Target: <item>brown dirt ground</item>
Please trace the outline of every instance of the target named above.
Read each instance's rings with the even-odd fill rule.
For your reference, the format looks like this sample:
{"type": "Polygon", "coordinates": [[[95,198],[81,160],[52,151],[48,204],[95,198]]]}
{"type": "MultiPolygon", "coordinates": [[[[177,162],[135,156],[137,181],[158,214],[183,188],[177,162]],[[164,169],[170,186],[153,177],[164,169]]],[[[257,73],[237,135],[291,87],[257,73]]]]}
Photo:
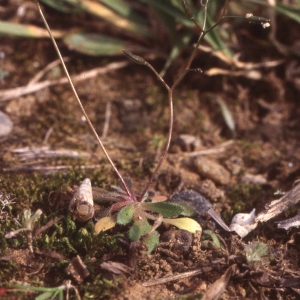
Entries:
{"type": "MultiPolygon", "coordinates": [[[[157,193],[168,196],[181,189],[192,188],[200,192],[212,203],[228,225],[235,213],[250,212],[254,207],[259,214],[274,197],[273,193],[279,190],[288,191],[300,176],[299,131],[300,97],[299,72],[289,75],[299,67],[299,57],[292,55],[284,56],[266,42],[266,34],[245,27],[236,29],[243,40],[238,49],[242,58],[250,62],[257,62],[284,59],[284,63],[272,68],[263,67],[256,70],[262,75],[258,81],[241,76],[211,76],[190,73],[178,87],[174,101],[175,122],[170,153],[152,187],[157,193]],[[223,145],[225,150],[212,154],[203,155],[227,170],[225,182],[222,174],[204,175],[195,166],[195,160],[188,155],[193,151],[217,149],[223,145]],[[220,96],[229,108],[235,122],[236,139],[227,127],[216,99],[220,96]],[[198,138],[198,144],[183,145],[179,138],[183,133],[198,138]]],[[[231,265],[236,264],[236,270],[220,299],[299,299],[300,257],[299,230],[295,228],[288,231],[276,228],[275,222],[295,215],[300,205],[296,205],[273,220],[259,226],[241,241],[233,234],[216,229],[225,242],[227,250],[225,254],[208,245],[208,249],[200,248],[195,236],[188,252],[174,250],[170,244],[158,247],[150,256],[141,250],[133,254],[138,256],[135,271],[129,276],[121,276],[123,283],[122,293],[111,298],[118,299],[168,299],[205,292],[231,265]],[[268,259],[251,264],[246,264],[242,243],[253,243],[259,241],[268,244],[268,259]],[[147,288],[140,284],[147,280],[176,274],[198,268],[203,269],[203,273],[193,277],[147,288]]],[[[123,174],[131,177],[137,192],[143,188],[161,153],[168,129],[168,105],[165,91],[153,75],[143,67],[130,64],[127,67],[77,83],[76,87],[88,114],[97,131],[102,133],[107,102],[111,103],[111,116],[107,137],[104,141],[109,153],[123,174]]],[[[68,164],[67,160],[34,159],[22,162],[10,151],[23,147],[39,147],[47,145],[57,149],[73,149],[88,154],[90,158],[82,160],[85,166],[97,166],[104,157],[85,121],[68,85],[55,85],[31,94],[1,102],[1,109],[9,115],[15,125],[12,133],[1,141],[0,178],[4,179],[8,174],[21,172],[18,168],[28,169],[23,174],[33,174],[29,169],[33,166],[47,167],[68,164]],[[50,134],[45,143],[45,137],[51,128],[50,134]]],[[[0,82],[1,90],[25,85],[40,70],[56,58],[50,41],[9,38],[1,38],[0,51],[7,53],[1,62],[1,68],[9,71],[9,76],[0,82]]],[[[72,75],[115,61],[124,61],[123,56],[114,59],[91,58],[70,52],[60,43],[64,55],[70,55],[71,59],[68,66],[72,75]]],[[[234,69],[210,54],[200,52],[193,65],[198,66],[205,70],[215,67],[230,70],[234,69]]],[[[186,60],[188,50],[176,62],[169,71],[166,80],[171,82],[186,60]]],[[[106,169],[104,184],[111,184],[115,175],[104,162],[106,169]]],[[[61,69],[55,68],[44,77],[52,79],[62,76],[61,69]]],[[[153,59],[152,64],[159,70],[164,62],[158,59],[153,59]]],[[[292,29],[293,39],[300,41],[300,30],[292,29]]],[[[160,234],[168,229],[162,228],[160,234]]]]}

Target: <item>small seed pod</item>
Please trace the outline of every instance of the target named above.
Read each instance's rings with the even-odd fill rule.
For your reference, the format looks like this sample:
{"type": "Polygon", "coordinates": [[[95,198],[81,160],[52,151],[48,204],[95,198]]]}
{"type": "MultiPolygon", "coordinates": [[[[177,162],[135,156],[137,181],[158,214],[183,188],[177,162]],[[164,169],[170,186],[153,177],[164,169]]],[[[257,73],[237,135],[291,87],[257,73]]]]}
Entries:
{"type": "Polygon", "coordinates": [[[122,49],[124,55],[130,60],[137,64],[141,65],[145,65],[146,63],[145,59],[128,51],[123,49],[123,51],[122,49]]]}
{"type": "Polygon", "coordinates": [[[94,206],[92,192],[92,188],[90,179],[86,178],[82,183],[76,191],[70,203],[69,208],[70,211],[73,215],[74,220],[76,220],[80,222],[85,222],[89,220],[93,217],[94,213],[94,206]]]}
{"type": "Polygon", "coordinates": [[[255,209],[253,209],[250,214],[240,213],[235,215],[232,220],[231,225],[228,227],[233,231],[234,231],[242,238],[246,236],[250,232],[256,228],[257,224],[255,220],[255,209]]]}

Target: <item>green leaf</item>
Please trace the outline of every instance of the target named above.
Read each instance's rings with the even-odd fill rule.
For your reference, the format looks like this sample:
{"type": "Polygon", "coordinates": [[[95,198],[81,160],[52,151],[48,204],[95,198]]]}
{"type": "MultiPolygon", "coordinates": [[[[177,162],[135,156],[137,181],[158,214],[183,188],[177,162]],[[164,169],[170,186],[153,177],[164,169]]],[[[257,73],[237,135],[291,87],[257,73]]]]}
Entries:
{"type": "Polygon", "coordinates": [[[153,232],[149,234],[143,239],[143,244],[148,247],[146,248],[148,249],[147,254],[151,253],[155,247],[159,244],[159,235],[157,231],[153,231],[153,232]]]}
{"type": "Polygon", "coordinates": [[[218,249],[222,248],[221,247],[220,241],[219,240],[215,233],[210,230],[204,230],[203,233],[203,235],[209,236],[212,239],[214,246],[218,249]]]}
{"type": "Polygon", "coordinates": [[[182,211],[181,215],[189,217],[195,216],[197,213],[195,209],[190,205],[186,202],[182,201],[183,202],[176,202],[176,206],[177,205],[181,206],[184,210],[182,211]]]}
{"type": "Polygon", "coordinates": [[[283,14],[296,21],[299,23],[300,23],[300,9],[293,8],[293,7],[278,3],[277,4],[275,8],[278,12],[283,14]]]}
{"type": "Polygon", "coordinates": [[[185,14],[182,7],[180,9],[172,4],[170,1],[152,0],[140,0],[140,2],[148,4],[150,7],[154,8],[158,11],[161,11],[169,15],[177,21],[181,22],[187,26],[191,27],[195,24],[190,20],[188,18],[185,14]]]}
{"type": "Polygon", "coordinates": [[[99,56],[103,55],[108,56],[120,55],[122,53],[122,49],[126,47],[126,43],[118,39],[111,38],[103,35],[98,34],[84,33],[74,33],[64,37],[63,40],[68,46],[70,48],[82,53],[89,55],[95,56],[99,56]]]}
{"type": "Polygon", "coordinates": [[[151,230],[151,227],[146,218],[142,218],[142,219],[135,221],[132,227],[130,228],[129,233],[129,238],[133,241],[138,241],[142,235],[143,235],[151,230]]]}
{"type": "Polygon", "coordinates": [[[171,203],[165,202],[159,202],[155,203],[141,203],[141,206],[146,210],[157,213],[161,214],[163,217],[167,217],[168,218],[177,216],[181,214],[184,210],[184,208],[179,205],[171,203]]]}
{"type": "Polygon", "coordinates": [[[61,12],[66,13],[74,13],[79,11],[79,9],[75,8],[69,4],[63,3],[63,1],[51,0],[39,0],[43,3],[61,12]]]}
{"type": "Polygon", "coordinates": [[[179,218],[175,219],[163,219],[163,223],[170,224],[175,226],[180,229],[186,230],[192,233],[196,233],[196,231],[201,231],[202,233],[202,229],[201,227],[195,220],[188,218],[179,218]]]}
{"type": "Polygon", "coordinates": [[[144,25],[148,23],[148,20],[142,17],[138,12],[134,11],[134,10],[129,4],[124,1],[118,0],[112,0],[114,1],[108,0],[98,0],[98,2],[100,2],[111,8],[113,10],[120,15],[133,22],[142,24],[144,25]]]}
{"type": "Polygon", "coordinates": [[[53,292],[44,292],[44,293],[36,297],[35,296],[35,300],[42,300],[51,299],[52,295],[53,297],[53,292]]]}
{"type": "Polygon", "coordinates": [[[133,204],[128,205],[123,208],[122,208],[118,214],[117,219],[117,223],[121,225],[125,225],[131,222],[135,209],[134,204],[135,206],[135,203],[131,203],[133,204]]]}

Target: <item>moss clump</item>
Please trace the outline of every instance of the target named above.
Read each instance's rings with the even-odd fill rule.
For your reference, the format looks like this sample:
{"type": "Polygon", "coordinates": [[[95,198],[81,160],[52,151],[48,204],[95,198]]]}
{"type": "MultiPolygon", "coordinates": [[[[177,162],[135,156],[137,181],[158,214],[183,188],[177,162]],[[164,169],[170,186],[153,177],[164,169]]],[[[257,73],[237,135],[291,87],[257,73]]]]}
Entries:
{"type": "Polygon", "coordinates": [[[113,291],[112,283],[102,278],[103,271],[99,265],[103,255],[108,253],[122,256],[126,254],[117,240],[123,235],[104,234],[94,235],[94,225],[92,220],[86,223],[80,223],[74,222],[68,208],[71,199],[73,195],[73,187],[77,186],[84,178],[89,177],[96,186],[104,186],[115,181],[105,175],[104,168],[85,173],[79,168],[69,169],[65,174],[59,173],[45,176],[40,174],[8,174],[0,179],[0,189],[3,200],[0,204],[0,251],[2,260],[0,260],[0,281],[4,286],[12,287],[15,281],[21,282],[25,280],[31,286],[39,286],[38,282],[45,286],[58,286],[71,277],[65,271],[71,260],[75,255],[79,255],[87,266],[91,274],[88,279],[88,283],[82,292],[97,298],[98,290],[111,295],[113,291]],[[32,214],[38,209],[43,210],[42,214],[34,225],[33,234],[33,250],[39,253],[29,253],[26,231],[22,231],[10,239],[5,239],[5,234],[21,228],[23,221],[22,217],[25,209],[31,209],[32,214]],[[36,230],[48,224],[51,220],[55,220],[54,224],[39,234],[35,236],[36,230]],[[96,259],[97,263],[91,263],[96,259]]]}

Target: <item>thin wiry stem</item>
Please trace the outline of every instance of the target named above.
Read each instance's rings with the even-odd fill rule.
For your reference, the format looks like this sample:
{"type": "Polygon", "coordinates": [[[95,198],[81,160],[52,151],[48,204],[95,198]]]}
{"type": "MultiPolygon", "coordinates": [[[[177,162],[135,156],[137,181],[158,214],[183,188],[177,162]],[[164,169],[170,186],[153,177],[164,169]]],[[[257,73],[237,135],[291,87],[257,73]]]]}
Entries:
{"type": "Polygon", "coordinates": [[[145,64],[157,77],[163,84],[167,90],[168,91],[169,107],[169,126],[168,139],[166,144],[165,149],[161,158],[150,178],[138,199],[138,201],[141,201],[151,185],[161,166],[165,160],[167,155],[171,140],[173,129],[173,113],[174,115],[173,108],[173,89],[169,87],[165,81],[163,79],[157,72],[149,63],[145,62],[145,64]]]}
{"type": "Polygon", "coordinates": [[[210,0],[206,0],[206,2],[204,5],[203,0],[201,0],[201,5],[204,6],[204,14],[203,29],[204,33],[205,31],[206,24],[207,18],[207,11],[208,1],[210,0]]]}
{"type": "MultiPolygon", "coordinates": [[[[204,20],[203,29],[200,34],[199,38],[185,69],[182,73],[174,83],[172,87],[168,86],[163,79],[149,63],[145,62],[143,63],[152,70],[160,81],[163,83],[168,92],[169,106],[169,111],[170,115],[169,120],[169,130],[167,143],[165,149],[161,158],[159,162],[151,176],[149,181],[142,192],[137,201],[141,201],[152,183],[160,168],[166,158],[170,144],[172,136],[173,128],[173,92],[176,87],[189,71],[191,71],[190,67],[198,49],[198,47],[202,40],[205,34],[205,29],[207,17],[207,5],[209,0],[206,0],[205,4],[200,3],[205,7],[204,16],[204,20]]],[[[185,1],[184,3],[185,7],[186,5],[185,1]]]]}
{"type": "Polygon", "coordinates": [[[134,198],[134,196],[130,190],[127,186],[123,178],[119,172],[115,165],[109,156],[100,138],[97,133],[88,116],[83,106],[74,86],[71,79],[60,52],[55,40],[52,34],[49,26],[44,16],[39,3],[39,0],[36,0],[36,3],[41,16],[53,43],[56,51],[61,61],[64,71],[65,72],[71,86],[73,92],[80,107],[88,123],[96,138],[104,153],[109,162],[118,176],[123,185],[125,190],[129,197],[134,198]]]}

